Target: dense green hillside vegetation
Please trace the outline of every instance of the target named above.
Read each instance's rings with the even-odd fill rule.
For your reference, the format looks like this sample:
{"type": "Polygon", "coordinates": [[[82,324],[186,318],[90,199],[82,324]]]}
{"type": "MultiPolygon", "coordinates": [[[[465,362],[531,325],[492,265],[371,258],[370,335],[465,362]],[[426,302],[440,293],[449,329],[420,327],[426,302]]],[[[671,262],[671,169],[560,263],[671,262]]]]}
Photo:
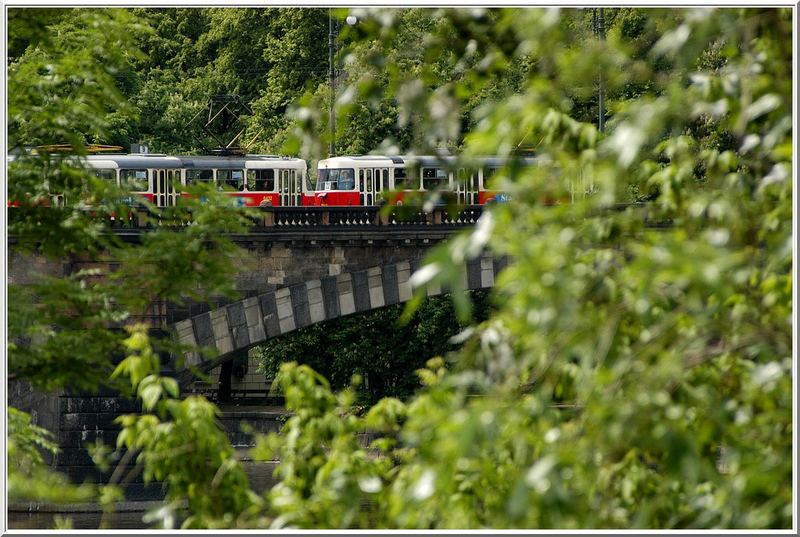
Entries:
{"type": "MultiPolygon", "coordinates": [[[[227,142],[243,128],[239,141],[252,153],[298,153],[290,135],[297,122],[286,114],[302,96],[319,104],[319,132],[328,132],[329,10],[309,8],[137,8],[124,11],[138,22],[126,30],[127,46],[112,53],[123,56],[111,75],[127,106],[108,109],[109,130],[82,129],[86,142],[127,146],[143,141],[156,152],[195,153],[216,144],[202,129],[209,100],[216,95],[236,95],[249,109],[231,107],[242,121],[213,125],[227,142]]],[[[367,16],[351,27],[342,21],[347,10],[334,10],[336,92],[339,114],[337,145],[339,154],[363,154],[384,146],[401,151],[430,145],[455,150],[463,144],[463,135],[476,125],[472,112],[481,105],[518,93],[541,58],[529,53],[503,59],[518,46],[509,30],[488,44],[499,62],[480,65],[475,52],[458,59],[455,49],[476,46],[481,41],[459,37],[459,24],[433,10],[419,8],[392,12],[391,43],[369,38],[376,22],[367,16]],[[438,89],[437,96],[449,114],[439,118],[445,136],[433,136],[415,116],[414,106],[427,92],[438,89]],[[383,90],[398,76],[418,81],[397,95],[383,90]],[[458,83],[460,95],[452,93],[458,83]]],[[[12,13],[9,62],[22,65],[34,58],[36,39],[50,39],[56,46],[70,38],[79,10],[47,10],[31,29],[15,31],[28,22],[12,13]]],[[[606,22],[609,38],[623,40],[635,56],[644,54],[675,15],[635,9],[608,10],[606,22]]],[[[565,87],[575,119],[591,122],[598,118],[596,81],[564,73],[569,85],[565,87]]],[[[577,51],[592,35],[591,10],[568,10],[560,23],[577,51]]],[[[647,82],[630,82],[609,94],[608,99],[635,97],[647,88],[647,82]]],[[[499,22],[499,11],[487,10],[471,23],[478,32],[499,22]]],[[[106,62],[112,52],[101,46],[95,55],[106,62]]],[[[28,144],[39,143],[37,137],[20,136],[28,144]]],[[[535,140],[519,140],[522,145],[535,146],[535,140]]]]}

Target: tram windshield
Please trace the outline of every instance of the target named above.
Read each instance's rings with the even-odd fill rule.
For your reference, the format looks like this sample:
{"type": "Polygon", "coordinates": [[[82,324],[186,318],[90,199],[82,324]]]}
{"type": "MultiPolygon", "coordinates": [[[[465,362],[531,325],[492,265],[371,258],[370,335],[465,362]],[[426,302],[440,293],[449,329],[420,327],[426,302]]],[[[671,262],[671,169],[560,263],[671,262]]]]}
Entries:
{"type": "Polygon", "coordinates": [[[317,190],[355,190],[355,178],[354,169],[350,168],[345,168],[341,169],[320,169],[317,184],[317,190]]]}

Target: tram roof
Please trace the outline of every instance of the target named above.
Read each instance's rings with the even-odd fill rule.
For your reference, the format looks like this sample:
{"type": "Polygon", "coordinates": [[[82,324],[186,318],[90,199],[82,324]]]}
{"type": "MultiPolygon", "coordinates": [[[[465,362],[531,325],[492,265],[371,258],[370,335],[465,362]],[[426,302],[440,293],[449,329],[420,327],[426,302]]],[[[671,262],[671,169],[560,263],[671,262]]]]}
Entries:
{"type": "MultiPolygon", "coordinates": [[[[403,155],[393,156],[371,155],[359,155],[357,156],[340,156],[323,159],[318,162],[318,169],[341,167],[352,165],[357,166],[367,166],[371,165],[392,167],[403,166],[452,166],[459,162],[459,157],[451,155],[403,155]]],[[[531,164],[539,160],[534,157],[506,157],[489,156],[485,157],[471,157],[462,162],[479,166],[500,167],[507,164],[516,158],[523,162],[531,164]]]]}
{"type": "Polygon", "coordinates": [[[104,154],[102,155],[90,155],[85,157],[88,162],[96,167],[103,166],[122,168],[204,168],[227,169],[288,167],[298,169],[305,169],[305,161],[301,159],[268,155],[248,155],[231,157],[194,155],[190,156],[175,156],[159,154],[122,154],[118,155],[104,154]]]}

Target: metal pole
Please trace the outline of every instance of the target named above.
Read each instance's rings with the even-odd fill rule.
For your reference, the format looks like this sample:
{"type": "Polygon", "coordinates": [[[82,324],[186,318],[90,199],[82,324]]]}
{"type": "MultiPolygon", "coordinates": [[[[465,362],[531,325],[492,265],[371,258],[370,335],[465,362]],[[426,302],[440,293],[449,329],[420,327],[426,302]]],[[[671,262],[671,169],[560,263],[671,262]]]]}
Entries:
{"type": "MultiPolygon", "coordinates": [[[[598,105],[599,111],[598,124],[600,133],[604,132],[604,123],[605,125],[604,116],[604,89],[602,67],[601,68],[599,82],[599,92],[598,105]]],[[[605,29],[604,8],[599,8],[598,30],[599,38],[605,41],[605,29]]]]}
{"type": "Polygon", "coordinates": [[[330,97],[330,117],[329,121],[330,125],[330,148],[329,152],[331,157],[336,156],[335,136],[336,138],[335,113],[334,109],[335,101],[335,78],[334,59],[335,37],[333,29],[333,23],[330,7],[329,10],[329,75],[330,97]]]}

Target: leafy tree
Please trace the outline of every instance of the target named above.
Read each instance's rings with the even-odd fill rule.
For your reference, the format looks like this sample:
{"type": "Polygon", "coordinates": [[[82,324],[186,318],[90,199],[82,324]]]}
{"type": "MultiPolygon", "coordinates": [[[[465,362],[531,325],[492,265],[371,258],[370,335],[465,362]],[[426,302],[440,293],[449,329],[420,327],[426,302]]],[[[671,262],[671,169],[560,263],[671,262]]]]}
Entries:
{"type": "MultiPolygon", "coordinates": [[[[350,400],[333,398],[326,383],[300,366],[283,366],[283,389],[296,415],[286,426],[293,442],[274,437],[262,444],[263,453],[282,459],[272,505],[284,525],[304,527],[351,526],[433,528],[474,527],[529,527],[788,528],[791,524],[791,349],[791,83],[789,78],[791,14],[788,10],[736,10],[677,10],[655,20],[661,35],[634,48],[610,34],[608,41],[574,40],[574,33],[555,10],[503,10],[494,24],[481,28],[482,13],[439,11],[459,37],[448,53],[456,63],[472,53],[499,69],[529,53],[537,59],[520,94],[476,109],[475,127],[465,139],[465,153],[508,155],[525,137],[536,140],[542,166],[525,170],[510,168],[499,175],[498,187],[511,193],[513,202],[493,207],[474,231],[440,249],[414,282],[458,285],[461,261],[486,247],[513,260],[496,284],[501,306],[458,354],[461,369],[448,373],[437,362],[419,373],[428,387],[405,404],[386,398],[363,419],[345,413],[350,400]],[[571,117],[574,80],[594,80],[601,71],[612,100],[607,136],[571,117]],[[377,459],[346,440],[356,430],[380,432],[377,459]],[[589,192],[569,205],[543,206],[538,200],[573,195],[581,172],[589,192]],[[644,194],[653,201],[644,209],[615,210],[616,204],[644,194]],[[517,46],[502,49],[504,31],[517,46]]],[[[421,95],[413,107],[433,140],[441,133],[441,95],[435,90],[421,95]]],[[[375,32],[385,44],[398,37],[389,17],[374,11],[375,32]]],[[[398,75],[387,85],[398,96],[399,115],[407,104],[399,96],[417,81],[398,75]]],[[[464,103],[459,81],[452,88],[453,106],[464,103]]],[[[314,133],[305,133],[304,145],[314,148],[314,133]]]]}
{"type": "MultiPolygon", "coordinates": [[[[190,399],[177,401],[177,381],[160,375],[159,352],[184,352],[165,340],[148,340],[146,329],[132,327],[132,322],[163,300],[179,303],[232,292],[230,253],[237,247],[223,237],[226,232],[243,232],[250,220],[210,189],[197,189],[177,207],[161,211],[151,207],[147,214],[123,201],[129,194],[98,179],[84,166],[85,142],[105,137],[107,111],[119,111],[126,105],[115,83],[115,75],[128,67],[128,59],[137,55],[131,36],[148,30],[123,10],[72,10],[54,19],[49,11],[23,9],[11,18],[23,28],[44,28],[49,39],[36,39],[28,34],[29,46],[9,65],[9,150],[17,154],[8,169],[8,196],[16,206],[9,208],[8,234],[17,237],[15,252],[61,260],[84,255],[99,263],[121,262],[117,270],[109,267],[84,270],[64,278],[40,277],[30,285],[9,285],[7,357],[10,380],[27,382],[38,390],[93,390],[102,384],[140,398],[146,414],[124,418],[118,448],[128,448],[109,485],[69,487],[65,478],[49,471],[42,453],[57,451],[50,434],[17,409],[9,407],[9,500],[67,501],[94,498],[110,508],[120,496],[117,478],[142,466],[148,479],[167,479],[167,499],[179,503],[186,499],[193,513],[183,521],[188,525],[232,525],[231,514],[250,505],[244,475],[208,401],[190,399]],[[114,235],[112,225],[134,211],[154,228],[137,245],[125,244],[114,235]],[[25,145],[66,143],[71,147],[67,153],[25,150],[25,145]],[[186,219],[186,210],[192,214],[193,224],[177,231],[161,225],[186,219]],[[55,194],[65,200],[64,206],[53,207],[55,194]],[[126,467],[129,460],[138,463],[131,469],[126,467]]],[[[108,448],[99,447],[92,455],[103,468],[108,468],[108,448]]]]}

